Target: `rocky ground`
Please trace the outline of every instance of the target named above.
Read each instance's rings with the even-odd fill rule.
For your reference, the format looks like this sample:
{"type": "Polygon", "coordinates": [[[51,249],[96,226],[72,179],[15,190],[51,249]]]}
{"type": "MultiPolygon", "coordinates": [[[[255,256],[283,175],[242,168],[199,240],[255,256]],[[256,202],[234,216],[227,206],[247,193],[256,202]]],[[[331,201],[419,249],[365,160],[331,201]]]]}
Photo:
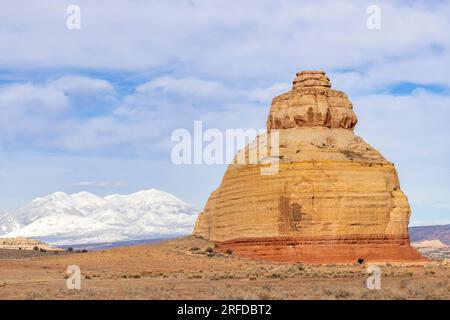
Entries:
{"type": "Polygon", "coordinates": [[[450,259],[450,246],[446,246],[448,247],[440,248],[419,248],[418,251],[423,255],[433,260],[440,261],[447,259],[450,259]]]}
{"type": "Polygon", "coordinates": [[[413,243],[412,246],[416,248],[422,255],[427,257],[430,259],[437,261],[442,261],[446,259],[450,259],[450,247],[437,239],[432,240],[427,240],[419,242],[413,243]]]}
{"type": "Polygon", "coordinates": [[[5,259],[26,259],[30,258],[43,257],[68,254],[71,252],[63,251],[51,251],[29,250],[18,250],[4,249],[0,249],[0,260],[5,259]]]}
{"type": "Polygon", "coordinates": [[[189,237],[157,243],[93,252],[59,255],[55,254],[38,258],[11,259],[0,254],[0,299],[213,299],[450,299],[450,265],[446,262],[433,262],[425,264],[408,265],[380,264],[381,274],[381,290],[369,290],[366,286],[367,273],[365,265],[320,265],[284,264],[250,260],[236,257],[232,254],[219,254],[214,251],[214,246],[203,239],[189,237]],[[68,265],[79,265],[82,275],[81,290],[70,290],[66,288],[67,270],[68,265]]]}

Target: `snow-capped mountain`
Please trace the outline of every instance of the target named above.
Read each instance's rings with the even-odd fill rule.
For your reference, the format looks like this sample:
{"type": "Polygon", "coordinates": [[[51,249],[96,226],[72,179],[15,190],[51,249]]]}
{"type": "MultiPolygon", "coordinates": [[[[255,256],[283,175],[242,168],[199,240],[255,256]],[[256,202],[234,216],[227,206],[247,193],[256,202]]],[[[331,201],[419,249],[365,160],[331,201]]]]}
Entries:
{"type": "Polygon", "coordinates": [[[113,195],[102,197],[86,192],[77,193],[69,195],[63,192],[57,192],[48,196],[36,199],[19,209],[9,212],[0,212],[0,237],[30,237],[54,244],[78,244],[149,239],[187,234],[191,232],[198,212],[190,205],[168,193],[153,189],[126,195],[113,195]]]}

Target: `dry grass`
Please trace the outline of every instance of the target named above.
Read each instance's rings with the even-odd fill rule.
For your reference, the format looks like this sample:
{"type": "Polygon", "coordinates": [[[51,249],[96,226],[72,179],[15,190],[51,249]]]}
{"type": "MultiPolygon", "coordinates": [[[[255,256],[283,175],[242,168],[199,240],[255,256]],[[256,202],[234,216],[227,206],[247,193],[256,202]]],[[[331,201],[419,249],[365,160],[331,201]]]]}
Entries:
{"type": "Polygon", "coordinates": [[[16,260],[6,259],[0,260],[0,298],[5,299],[200,299],[450,299],[450,266],[435,263],[428,265],[382,265],[382,290],[368,290],[366,286],[366,265],[320,265],[286,264],[250,260],[237,257],[230,253],[220,254],[215,252],[213,245],[204,240],[192,237],[158,243],[97,252],[16,260]],[[66,267],[73,264],[80,266],[82,274],[81,290],[67,290],[66,285],[66,267]]]}

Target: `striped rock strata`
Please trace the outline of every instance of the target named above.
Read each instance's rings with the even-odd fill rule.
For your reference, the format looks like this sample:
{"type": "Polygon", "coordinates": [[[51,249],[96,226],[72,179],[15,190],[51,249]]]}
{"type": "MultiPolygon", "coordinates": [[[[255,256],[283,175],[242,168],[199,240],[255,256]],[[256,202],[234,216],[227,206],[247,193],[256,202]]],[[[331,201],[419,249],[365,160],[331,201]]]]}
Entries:
{"type": "MultiPolygon", "coordinates": [[[[407,227],[410,215],[410,209],[407,198],[401,190],[395,167],[376,150],[353,133],[357,120],[351,103],[345,93],[331,89],[330,81],[323,71],[304,71],[297,74],[292,90],[273,99],[267,123],[268,134],[279,133],[279,168],[276,174],[262,175],[260,169],[266,164],[230,164],[220,186],[210,197],[194,228],[194,233],[215,242],[219,251],[233,250],[235,254],[253,258],[289,262],[332,263],[351,263],[357,261],[416,261],[425,259],[410,246],[407,227]]],[[[236,156],[246,157],[258,147],[258,138],[236,156]]]]}

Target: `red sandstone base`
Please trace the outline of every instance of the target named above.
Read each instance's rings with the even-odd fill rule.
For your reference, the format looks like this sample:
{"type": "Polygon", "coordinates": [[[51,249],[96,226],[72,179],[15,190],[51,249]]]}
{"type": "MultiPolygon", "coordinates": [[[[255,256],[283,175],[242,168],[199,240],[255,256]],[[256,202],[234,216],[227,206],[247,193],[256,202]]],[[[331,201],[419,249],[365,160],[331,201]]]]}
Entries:
{"type": "Polygon", "coordinates": [[[351,235],[353,236],[335,238],[331,237],[326,238],[308,237],[244,238],[235,239],[221,242],[216,242],[216,249],[220,252],[225,252],[230,249],[236,255],[253,259],[293,263],[299,262],[304,263],[331,263],[382,262],[426,262],[428,259],[419,254],[416,250],[411,247],[408,238],[397,238],[381,235],[351,235]]]}

